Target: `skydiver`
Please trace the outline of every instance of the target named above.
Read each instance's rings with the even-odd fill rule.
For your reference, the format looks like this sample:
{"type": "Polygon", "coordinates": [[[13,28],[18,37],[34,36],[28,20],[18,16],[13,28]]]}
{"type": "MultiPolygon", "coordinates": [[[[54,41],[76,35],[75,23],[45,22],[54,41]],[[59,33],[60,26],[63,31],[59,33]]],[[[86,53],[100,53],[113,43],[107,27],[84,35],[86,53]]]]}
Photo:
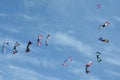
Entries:
{"type": "Polygon", "coordinates": [[[99,10],[101,8],[101,4],[98,4],[96,5],[99,10]]]}
{"type": "Polygon", "coordinates": [[[104,39],[101,37],[98,39],[103,42],[108,43],[110,41],[108,39],[104,39]]]}
{"type": "Polygon", "coordinates": [[[13,55],[14,54],[18,52],[16,48],[16,47],[20,45],[17,41],[14,45],[13,51],[13,55]]]}
{"type": "Polygon", "coordinates": [[[26,48],[26,52],[30,52],[29,46],[33,43],[30,41],[29,41],[26,48]]]}
{"type": "Polygon", "coordinates": [[[110,23],[109,22],[105,22],[103,25],[99,25],[99,28],[97,29],[101,29],[109,25],[110,23]]]}
{"type": "Polygon", "coordinates": [[[72,57],[68,57],[67,60],[66,58],[63,64],[63,66],[66,66],[67,65],[67,61],[72,61],[72,57]]]}
{"type": "Polygon", "coordinates": [[[6,51],[5,46],[6,45],[10,44],[8,43],[10,42],[6,42],[4,41],[1,52],[2,52],[2,54],[6,51]]]}
{"type": "Polygon", "coordinates": [[[42,35],[39,35],[37,41],[37,45],[40,45],[41,43],[40,39],[42,38],[42,35]]]}
{"type": "Polygon", "coordinates": [[[88,67],[89,67],[94,63],[91,61],[89,61],[89,63],[85,65],[87,67],[85,69],[86,73],[89,73],[90,71],[89,72],[88,67]]]}
{"type": "Polygon", "coordinates": [[[97,59],[97,61],[100,62],[103,60],[98,56],[102,53],[98,52],[96,53],[97,59]]]}
{"type": "Polygon", "coordinates": [[[48,34],[45,41],[45,45],[48,46],[48,38],[51,36],[48,34]]]}

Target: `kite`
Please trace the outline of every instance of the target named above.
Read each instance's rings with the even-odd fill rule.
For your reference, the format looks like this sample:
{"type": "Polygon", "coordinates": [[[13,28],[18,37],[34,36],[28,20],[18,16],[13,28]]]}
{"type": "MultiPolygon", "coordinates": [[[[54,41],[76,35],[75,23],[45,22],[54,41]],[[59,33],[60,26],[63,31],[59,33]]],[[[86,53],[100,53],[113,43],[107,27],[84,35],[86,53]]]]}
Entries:
{"type": "Polygon", "coordinates": [[[96,53],[97,61],[100,62],[103,60],[99,57],[101,53],[99,52],[96,53]]]}
{"type": "Polygon", "coordinates": [[[48,34],[45,41],[45,45],[48,46],[48,40],[50,36],[49,34],[48,34]]]}
{"type": "Polygon", "coordinates": [[[14,45],[13,51],[13,55],[14,54],[18,52],[16,48],[17,47],[20,45],[17,41],[14,45]]]}
{"type": "Polygon", "coordinates": [[[4,40],[1,52],[3,55],[6,51],[6,50],[5,46],[9,44],[9,42],[5,42],[4,40]]]}
{"type": "Polygon", "coordinates": [[[32,43],[33,42],[29,41],[26,48],[26,52],[30,52],[30,48],[29,47],[32,43]]]}
{"type": "Polygon", "coordinates": [[[94,63],[92,61],[88,61],[90,62],[84,66],[86,66],[85,71],[87,73],[91,72],[89,71],[88,68],[89,67],[94,63]]]}
{"type": "Polygon", "coordinates": [[[101,37],[98,39],[103,42],[108,43],[110,41],[108,39],[104,39],[101,37]]]}
{"type": "Polygon", "coordinates": [[[68,61],[72,61],[72,57],[68,57],[67,60],[66,58],[63,64],[63,66],[66,66],[68,61]]]}
{"type": "Polygon", "coordinates": [[[97,29],[101,29],[109,25],[110,23],[109,22],[105,22],[103,25],[99,25],[99,28],[97,29]]]}
{"type": "Polygon", "coordinates": [[[37,44],[38,46],[42,44],[40,40],[42,37],[42,35],[38,35],[37,44]]]}
{"type": "Polygon", "coordinates": [[[101,8],[101,4],[98,4],[96,5],[99,10],[101,8]]]}

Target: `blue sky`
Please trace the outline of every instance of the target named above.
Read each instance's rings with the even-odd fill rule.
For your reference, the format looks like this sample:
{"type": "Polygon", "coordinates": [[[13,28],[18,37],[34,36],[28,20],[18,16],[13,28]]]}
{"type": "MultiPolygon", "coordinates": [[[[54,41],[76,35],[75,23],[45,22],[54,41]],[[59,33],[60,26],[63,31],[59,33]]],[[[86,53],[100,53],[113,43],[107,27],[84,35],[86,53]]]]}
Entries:
{"type": "Polygon", "coordinates": [[[119,40],[120,42],[119,34],[120,26],[119,28],[120,22],[120,15],[119,6],[120,0],[0,0],[0,46],[2,47],[4,41],[8,41],[10,44],[6,46],[6,54],[0,54],[0,80],[109,80],[119,80],[120,74],[120,61],[119,56],[120,48],[119,50],[120,45],[119,40]],[[89,69],[91,72],[87,74],[85,72],[85,66],[89,61],[93,61],[93,65],[89,69]],[[74,61],[69,62],[67,67],[62,66],[65,59],[71,55],[74,61]],[[34,43],[30,46],[31,52],[25,54],[25,50],[27,43],[29,40],[34,43]],[[36,42],[38,34],[42,34],[43,38],[41,39],[42,45],[36,47],[36,42]],[[12,52],[15,42],[19,42],[20,46],[17,47],[18,53],[13,56],[12,52]],[[105,21],[109,21],[110,25],[100,30],[97,29],[99,25],[104,23],[105,21]],[[100,56],[102,58],[102,62],[98,63],[96,59],[96,51],[102,52],[100,56]],[[101,36],[110,40],[110,42],[106,44],[97,40],[101,36]],[[48,34],[52,35],[49,39],[49,44],[46,48],[44,42],[47,35],[48,34]],[[97,4],[101,4],[101,8],[98,10],[96,6],[97,4]]]}

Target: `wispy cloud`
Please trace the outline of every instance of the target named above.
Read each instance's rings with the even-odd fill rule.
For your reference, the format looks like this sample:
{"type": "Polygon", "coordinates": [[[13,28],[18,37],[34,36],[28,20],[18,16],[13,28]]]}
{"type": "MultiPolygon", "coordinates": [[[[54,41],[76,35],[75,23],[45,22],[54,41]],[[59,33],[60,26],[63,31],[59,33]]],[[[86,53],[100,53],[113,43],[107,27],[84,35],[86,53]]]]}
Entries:
{"type": "Polygon", "coordinates": [[[30,69],[22,68],[22,67],[19,67],[14,65],[11,65],[11,64],[9,65],[9,72],[8,73],[11,73],[9,74],[11,77],[12,77],[12,80],[15,79],[15,80],[48,80],[49,79],[49,80],[62,80],[56,77],[48,76],[47,75],[44,75],[33,70],[30,69]],[[10,74],[12,74],[11,76],[10,74]],[[14,74],[13,74],[14,73],[14,74]]]}
{"type": "Polygon", "coordinates": [[[33,65],[37,67],[39,66],[40,67],[48,68],[53,69],[57,69],[60,64],[60,63],[56,61],[53,59],[52,59],[45,57],[39,57],[41,58],[37,57],[32,57],[19,53],[15,55],[14,54],[14,58],[13,55],[5,55],[7,56],[3,58],[6,60],[10,60],[9,61],[13,62],[17,60],[18,62],[18,63],[24,64],[29,63],[27,64],[33,65]],[[21,59],[22,59],[22,60],[21,61],[21,59]],[[18,61],[18,60],[19,60],[20,61],[18,61]]]}
{"type": "Polygon", "coordinates": [[[83,69],[82,66],[83,63],[75,61],[76,60],[72,60],[71,62],[71,66],[69,67],[68,68],[68,72],[72,73],[76,75],[80,75],[83,69]]]}
{"type": "Polygon", "coordinates": [[[95,80],[102,80],[97,77],[93,75],[89,75],[88,78],[88,79],[95,80]]]}
{"type": "Polygon", "coordinates": [[[110,64],[117,65],[115,66],[120,66],[120,62],[119,64],[120,61],[119,56],[120,58],[119,54],[120,50],[118,47],[118,45],[112,45],[104,47],[103,47],[105,55],[104,53],[104,61],[110,64]]]}
{"type": "Polygon", "coordinates": [[[0,17],[6,17],[7,15],[3,13],[0,13],[0,17]]]}
{"type": "Polygon", "coordinates": [[[91,56],[92,54],[92,50],[93,50],[90,45],[88,45],[84,43],[79,40],[76,39],[76,38],[65,33],[58,32],[53,36],[54,40],[54,43],[59,45],[72,47],[73,48],[82,53],[88,55],[86,56],[91,56]]]}
{"type": "Polygon", "coordinates": [[[9,31],[13,33],[19,33],[21,31],[19,29],[15,28],[11,28],[13,27],[9,28],[8,32],[9,31]]]}
{"type": "Polygon", "coordinates": [[[113,16],[114,19],[118,21],[120,21],[120,16],[113,16]]]}
{"type": "Polygon", "coordinates": [[[9,32],[12,33],[20,33],[21,31],[19,27],[18,26],[14,26],[5,24],[6,25],[0,25],[0,29],[1,29],[9,33],[9,32]]]}
{"type": "Polygon", "coordinates": [[[26,8],[30,8],[33,7],[31,8],[36,7],[45,3],[47,0],[23,0],[23,2],[26,8]]]}
{"type": "Polygon", "coordinates": [[[119,66],[120,66],[120,59],[116,57],[105,57],[105,59],[104,60],[109,63],[112,64],[119,66]]]}
{"type": "Polygon", "coordinates": [[[30,20],[28,21],[32,20],[36,20],[41,19],[37,16],[34,16],[26,14],[21,14],[17,15],[19,16],[25,19],[26,20],[30,20]]]}
{"type": "MultiPolygon", "coordinates": [[[[25,63],[23,62],[27,62],[33,64],[37,66],[42,66],[46,68],[56,69],[57,67],[57,62],[54,61],[54,60],[47,58],[43,57],[39,58],[35,57],[37,58],[29,57],[25,57],[27,58],[23,58],[22,62],[25,63]]],[[[21,56],[23,57],[25,56],[21,56]]]]}
{"type": "Polygon", "coordinates": [[[111,76],[115,76],[119,77],[120,75],[120,73],[112,70],[109,70],[105,69],[104,72],[111,75],[111,76]]]}
{"type": "Polygon", "coordinates": [[[24,5],[27,7],[31,7],[35,6],[35,0],[24,0],[24,5]]]}

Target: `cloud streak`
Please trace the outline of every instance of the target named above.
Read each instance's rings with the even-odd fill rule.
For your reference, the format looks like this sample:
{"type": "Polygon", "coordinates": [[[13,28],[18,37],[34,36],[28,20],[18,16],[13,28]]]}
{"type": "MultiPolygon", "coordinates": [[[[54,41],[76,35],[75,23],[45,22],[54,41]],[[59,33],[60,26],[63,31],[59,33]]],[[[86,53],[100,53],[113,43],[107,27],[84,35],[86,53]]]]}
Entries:
{"type": "Polygon", "coordinates": [[[44,75],[39,73],[35,71],[30,69],[22,68],[22,67],[18,67],[19,66],[11,65],[11,64],[8,67],[9,67],[9,72],[8,72],[9,74],[13,74],[13,75],[10,75],[12,80],[48,80],[49,79],[49,80],[62,80],[56,77],[48,76],[47,75],[44,75]],[[13,73],[14,73],[14,74],[13,73]]]}
{"type": "Polygon", "coordinates": [[[68,46],[73,48],[82,53],[87,55],[88,56],[92,56],[92,52],[93,50],[90,45],[88,45],[84,43],[79,40],[78,40],[75,38],[65,33],[57,32],[54,36],[54,40],[55,44],[64,46],[68,46]],[[88,54],[88,52],[89,52],[89,53],[88,54]]]}
{"type": "Polygon", "coordinates": [[[111,64],[115,65],[120,66],[120,59],[116,57],[105,57],[105,61],[111,64]]]}
{"type": "Polygon", "coordinates": [[[112,70],[109,70],[105,69],[104,72],[108,73],[106,74],[110,74],[110,75],[119,77],[120,75],[120,73],[112,70]]]}
{"type": "Polygon", "coordinates": [[[0,17],[6,17],[7,15],[3,13],[0,13],[0,17]]]}

